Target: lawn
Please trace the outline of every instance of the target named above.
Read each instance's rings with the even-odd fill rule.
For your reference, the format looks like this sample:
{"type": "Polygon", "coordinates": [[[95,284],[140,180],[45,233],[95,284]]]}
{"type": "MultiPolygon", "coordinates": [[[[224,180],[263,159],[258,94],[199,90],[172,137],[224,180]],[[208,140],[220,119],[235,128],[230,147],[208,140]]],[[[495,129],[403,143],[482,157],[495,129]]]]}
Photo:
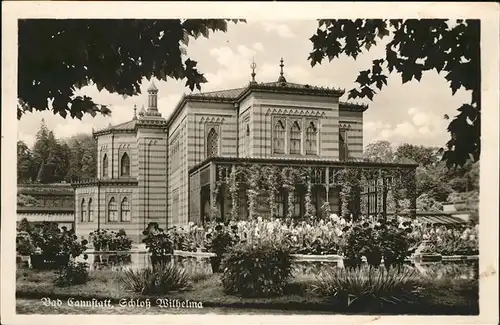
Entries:
{"type": "MultiPolygon", "coordinates": [[[[193,301],[202,303],[206,312],[212,312],[216,310],[221,313],[249,313],[253,310],[285,310],[289,313],[304,311],[313,312],[372,314],[374,310],[366,309],[347,310],[334,299],[321,297],[314,294],[308,289],[315,278],[307,274],[300,274],[296,275],[282,296],[267,298],[246,298],[229,295],[224,292],[220,283],[220,276],[216,274],[201,277],[194,282],[189,291],[169,293],[168,298],[193,301]]],[[[77,285],[66,287],[55,287],[52,282],[56,275],[51,271],[39,272],[28,269],[18,269],[16,273],[17,282],[16,287],[17,307],[18,313],[50,313],[54,312],[79,314],[86,313],[89,308],[59,307],[47,309],[40,304],[29,304],[27,299],[40,299],[44,297],[58,298],[64,301],[71,297],[82,300],[95,298],[100,299],[111,299],[112,303],[118,306],[120,299],[150,299],[153,308],[158,297],[143,296],[124,289],[116,271],[107,270],[91,271],[90,276],[90,281],[83,285],[77,285]]],[[[402,304],[392,305],[376,312],[380,314],[399,314],[474,315],[478,314],[478,280],[462,279],[436,279],[431,282],[423,282],[418,294],[418,301],[412,304],[402,304]]],[[[132,314],[137,313],[143,314],[150,313],[168,313],[165,309],[158,308],[147,311],[135,308],[121,308],[118,313],[132,314]]],[[[94,309],[91,313],[110,313],[110,310],[94,309]]],[[[203,312],[199,310],[191,312],[203,312]]]]}

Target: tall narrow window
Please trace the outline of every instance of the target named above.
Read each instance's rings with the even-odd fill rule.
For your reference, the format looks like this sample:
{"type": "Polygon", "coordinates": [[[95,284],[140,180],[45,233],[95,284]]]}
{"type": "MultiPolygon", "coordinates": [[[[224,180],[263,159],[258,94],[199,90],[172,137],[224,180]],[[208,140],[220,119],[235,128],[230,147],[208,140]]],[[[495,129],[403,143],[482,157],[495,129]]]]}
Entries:
{"type": "Polygon", "coordinates": [[[108,177],[108,159],[107,154],[104,154],[104,156],[102,160],[102,177],[108,177]]]}
{"type": "Polygon", "coordinates": [[[297,121],[295,121],[292,125],[290,131],[290,154],[300,154],[301,152],[301,130],[299,125],[297,121]]]}
{"type": "Polygon", "coordinates": [[[348,154],[347,135],[347,130],[345,129],[341,129],[339,133],[339,157],[340,161],[347,161],[348,159],[348,154]]]}
{"type": "Polygon", "coordinates": [[[310,155],[314,155],[317,154],[317,129],[313,122],[311,122],[308,127],[306,131],[306,154],[310,155]]]}
{"type": "Polygon", "coordinates": [[[82,199],[81,204],[81,222],[85,222],[86,220],[86,210],[85,199],[82,199]]]}
{"type": "Polygon", "coordinates": [[[207,158],[217,156],[218,154],[218,135],[216,129],[212,127],[208,134],[207,139],[207,158]]]}
{"type": "Polygon", "coordinates": [[[286,132],[284,124],[281,120],[278,120],[274,126],[273,148],[273,152],[278,154],[282,154],[285,153],[285,134],[286,132]]]}
{"type": "Polygon", "coordinates": [[[125,153],[122,155],[121,162],[121,176],[129,176],[130,174],[130,159],[127,153],[125,153]]]}
{"type": "Polygon", "coordinates": [[[109,202],[108,205],[108,221],[113,222],[117,222],[118,220],[118,208],[117,203],[114,197],[112,197],[109,202]]]}
{"type": "Polygon", "coordinates": [[[120,212],[121,214],[120,218],[122,222],[126,222],[131,221],[131,212],[130,203],[127,197],[126,197],[122,200],[121,204],[121,208],[120,212]]]}
{"type": "Polygon", "coordinates": [[[88,205],[88,220],[89,222],[93,222],[93,213],[92,198],[89,198],[88,205]]]}

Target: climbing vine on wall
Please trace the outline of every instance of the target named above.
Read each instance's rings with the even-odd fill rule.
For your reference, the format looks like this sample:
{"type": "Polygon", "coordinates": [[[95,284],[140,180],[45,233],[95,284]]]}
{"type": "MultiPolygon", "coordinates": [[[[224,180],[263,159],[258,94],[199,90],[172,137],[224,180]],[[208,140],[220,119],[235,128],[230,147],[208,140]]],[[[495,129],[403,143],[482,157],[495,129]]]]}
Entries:
{"type": "Polygon", "coordinates": [[[303,175],[305,182],[306,186],[305,201],[305,210],[304,217],[310,219],[315,217],[316,213],[315,208],[312,201],[312,168],[308,168],[304,171],[303,175]]]}
{"type": "Polygon", "coordinates": [[[248,208],[249,216],[250,220],[257,218],[257,199],[259,192],[259,188],[260,170],[257,165],[252,165],[249,169],[247,194],[248,200],[248,208]]]}
{"type": "Polygon", "coordinates": [[[237,167],[233,165],[231,168],[231,170],[228,181],[229,191],[231,198],[232,208],[230,214],[230,216],[232,220],[236,220],[238,219],[239,207],[239,192],[238,171],[239,171],[237,167]]]}
{"type": "Polygon", "coordinates": [[[274,166],[267,166],[263,168],[263,172],[265,183],[265,187],[267,192],[268,200],[270,211],[270,216],[275,218],[278,214],[278,207],[276,197],[278,191],[279,177],[279,169],[274,166]]]}
{"type": "Polygon", "coordinates": [[[297,179],[298,174],[296,169],[291,167],[285,167],[282,171],[283,186],[287,192],[287,209],[286,218],[292,218],[294,209],[294,196],[296,188],[297,179]]]}

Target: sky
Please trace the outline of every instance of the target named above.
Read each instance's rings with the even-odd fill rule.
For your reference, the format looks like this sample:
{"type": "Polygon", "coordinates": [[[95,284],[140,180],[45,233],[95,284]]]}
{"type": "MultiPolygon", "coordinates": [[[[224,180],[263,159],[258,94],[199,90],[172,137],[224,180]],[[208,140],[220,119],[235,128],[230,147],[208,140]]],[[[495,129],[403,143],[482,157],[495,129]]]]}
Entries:
{"type": "MultiPolygon", "coordinates": [[[[372,60],[382,57],[384,53],[384,42],[378,45],[356,59],[341,57],[330,62],[326,60],[313,68],[307,59],[313,45],[309,39],[317,30],[317,22],[313,20],[268,21],[248,20],[247,23],[229,24],[227,33],[212,33],[209,39],[200,38],[196,40],[191,40],[187,49],[188,55],[191,59],[198,61],[198,69],[204,74],[209,82],[202,85],[202,91],[208,91],[244,87],[250,80],[250,65],[253,59],[257,65],[256,72],[256,81],[261,82],[277,81],[280,70],[280,57],[284,59],[284,74],[289,82],[346,89],[346,93],[341,100],[347,101],[347,91],[356,86],[355,81],[359,71],[370,68],[372,60]]],[[[388,85],[375,95],[374,100],[355,100],[368,104],[369,108],[364,114],[364,145],[380,140],[387,140],[396,145],[403,143],[431,146],[442,146],[450,139],[446,129],[448,122],[442,118],[446,113],[451,117],[457,114],[456,108],[470,101],[470,93],[461,89],[453,96],[444,76],[433,72],[428,72],[422,76],[421,82],[414,81],[402,84],[400,75],[393,74],[388,77],[388,85]]],[[[97,103],[111,105],[112,115],[108,117],[98,116],[94,117],[86,116],[81,120],[69,118],[64,119],[48,111],[44,112],[28,113],[19,121],[17,138],[33,146],[42,118],[59,139],[82,133],[90,133],[93,129],[98,129],[130,120],[133,115],[134,103],[139,108],[143,105],[147,105],[147,88],[151,81],[144,80],[141,87],[142,95],[127,98],[104,91],[100,92],[93,86],[82,88],[78,94],[91,96],[97,103]]],[[[184,93],[190,93],[184,82],[170,79],[166,82],[154,81],[159,89],[158,107],[164,118],[168,117],[184,93]]]]}

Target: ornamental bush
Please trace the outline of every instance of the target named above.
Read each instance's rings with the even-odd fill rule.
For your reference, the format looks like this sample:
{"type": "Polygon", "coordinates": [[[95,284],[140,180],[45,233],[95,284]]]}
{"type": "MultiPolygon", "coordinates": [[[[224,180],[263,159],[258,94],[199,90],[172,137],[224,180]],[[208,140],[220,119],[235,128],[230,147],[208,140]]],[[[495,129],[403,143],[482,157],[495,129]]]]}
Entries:
{"type": "Polygon", "coordinates": [[[87,263],[70,261],[67,266],[63,267],[59,272],[55,280],[54,279],[54,284],[57,286],[63,287],[67,286],[85,284],[89,280],[88,265],[87,263]]]}
{"type": "Polygon", "coordinates": [[[188,289],[190,287],[190,283],[189,275],[181,268],[171,264],[162,263],[155,268],[147,268],[139,270],[128,269],[124,270],[120,277],[121,282],[127,290],[130,290],[136,293],[147,295],[164,294],[173,291],[180,291],[188,289]]]}
{"type": "Polygon", "coordinates": [[[292,258],[289,247],[278,242],[274,242],[269,240],[264,240],[260,242],[238,244],[229,250],[229,254],[223,261],[224,269],[222,280],[224,291],[229,294],[238,295],[246,297],[268,297],[283,294],[285,288],[289,282],[292,276],[292,258]]]}
{"type": "Polygon", "coordinates": [[[312,287],[312,291],[318,295],[324,297],[337,299],[348,308],[358,308],[362,309],[371,308],[379,308],[386,304],[396,304],[404,302],[413,302],[416,298],[414,291],[418,282],[418,276],[416,271],[411,268],[405,268],[391,269],[367,267],[351,269],[334,268],[320,274],[317,278],[316,282],[312,287]]]}
{"type": "Polygon", "coordinates": [[[395,265],[402,265],[407,257],[411,255],[417,247],[420,241],[413,236],[413,223],[399,218],[392,218],[388,220],[371,218],[365,217],[353,222],[348,222],[343,230],[343,234],[341,242],[341,252],[347,260],[345,265],[357,267],[361,265],[361,260],[362,256],[366,256],[368,264],[375,266],[379,266],[383,257],[386,268],[395,265]]]}

